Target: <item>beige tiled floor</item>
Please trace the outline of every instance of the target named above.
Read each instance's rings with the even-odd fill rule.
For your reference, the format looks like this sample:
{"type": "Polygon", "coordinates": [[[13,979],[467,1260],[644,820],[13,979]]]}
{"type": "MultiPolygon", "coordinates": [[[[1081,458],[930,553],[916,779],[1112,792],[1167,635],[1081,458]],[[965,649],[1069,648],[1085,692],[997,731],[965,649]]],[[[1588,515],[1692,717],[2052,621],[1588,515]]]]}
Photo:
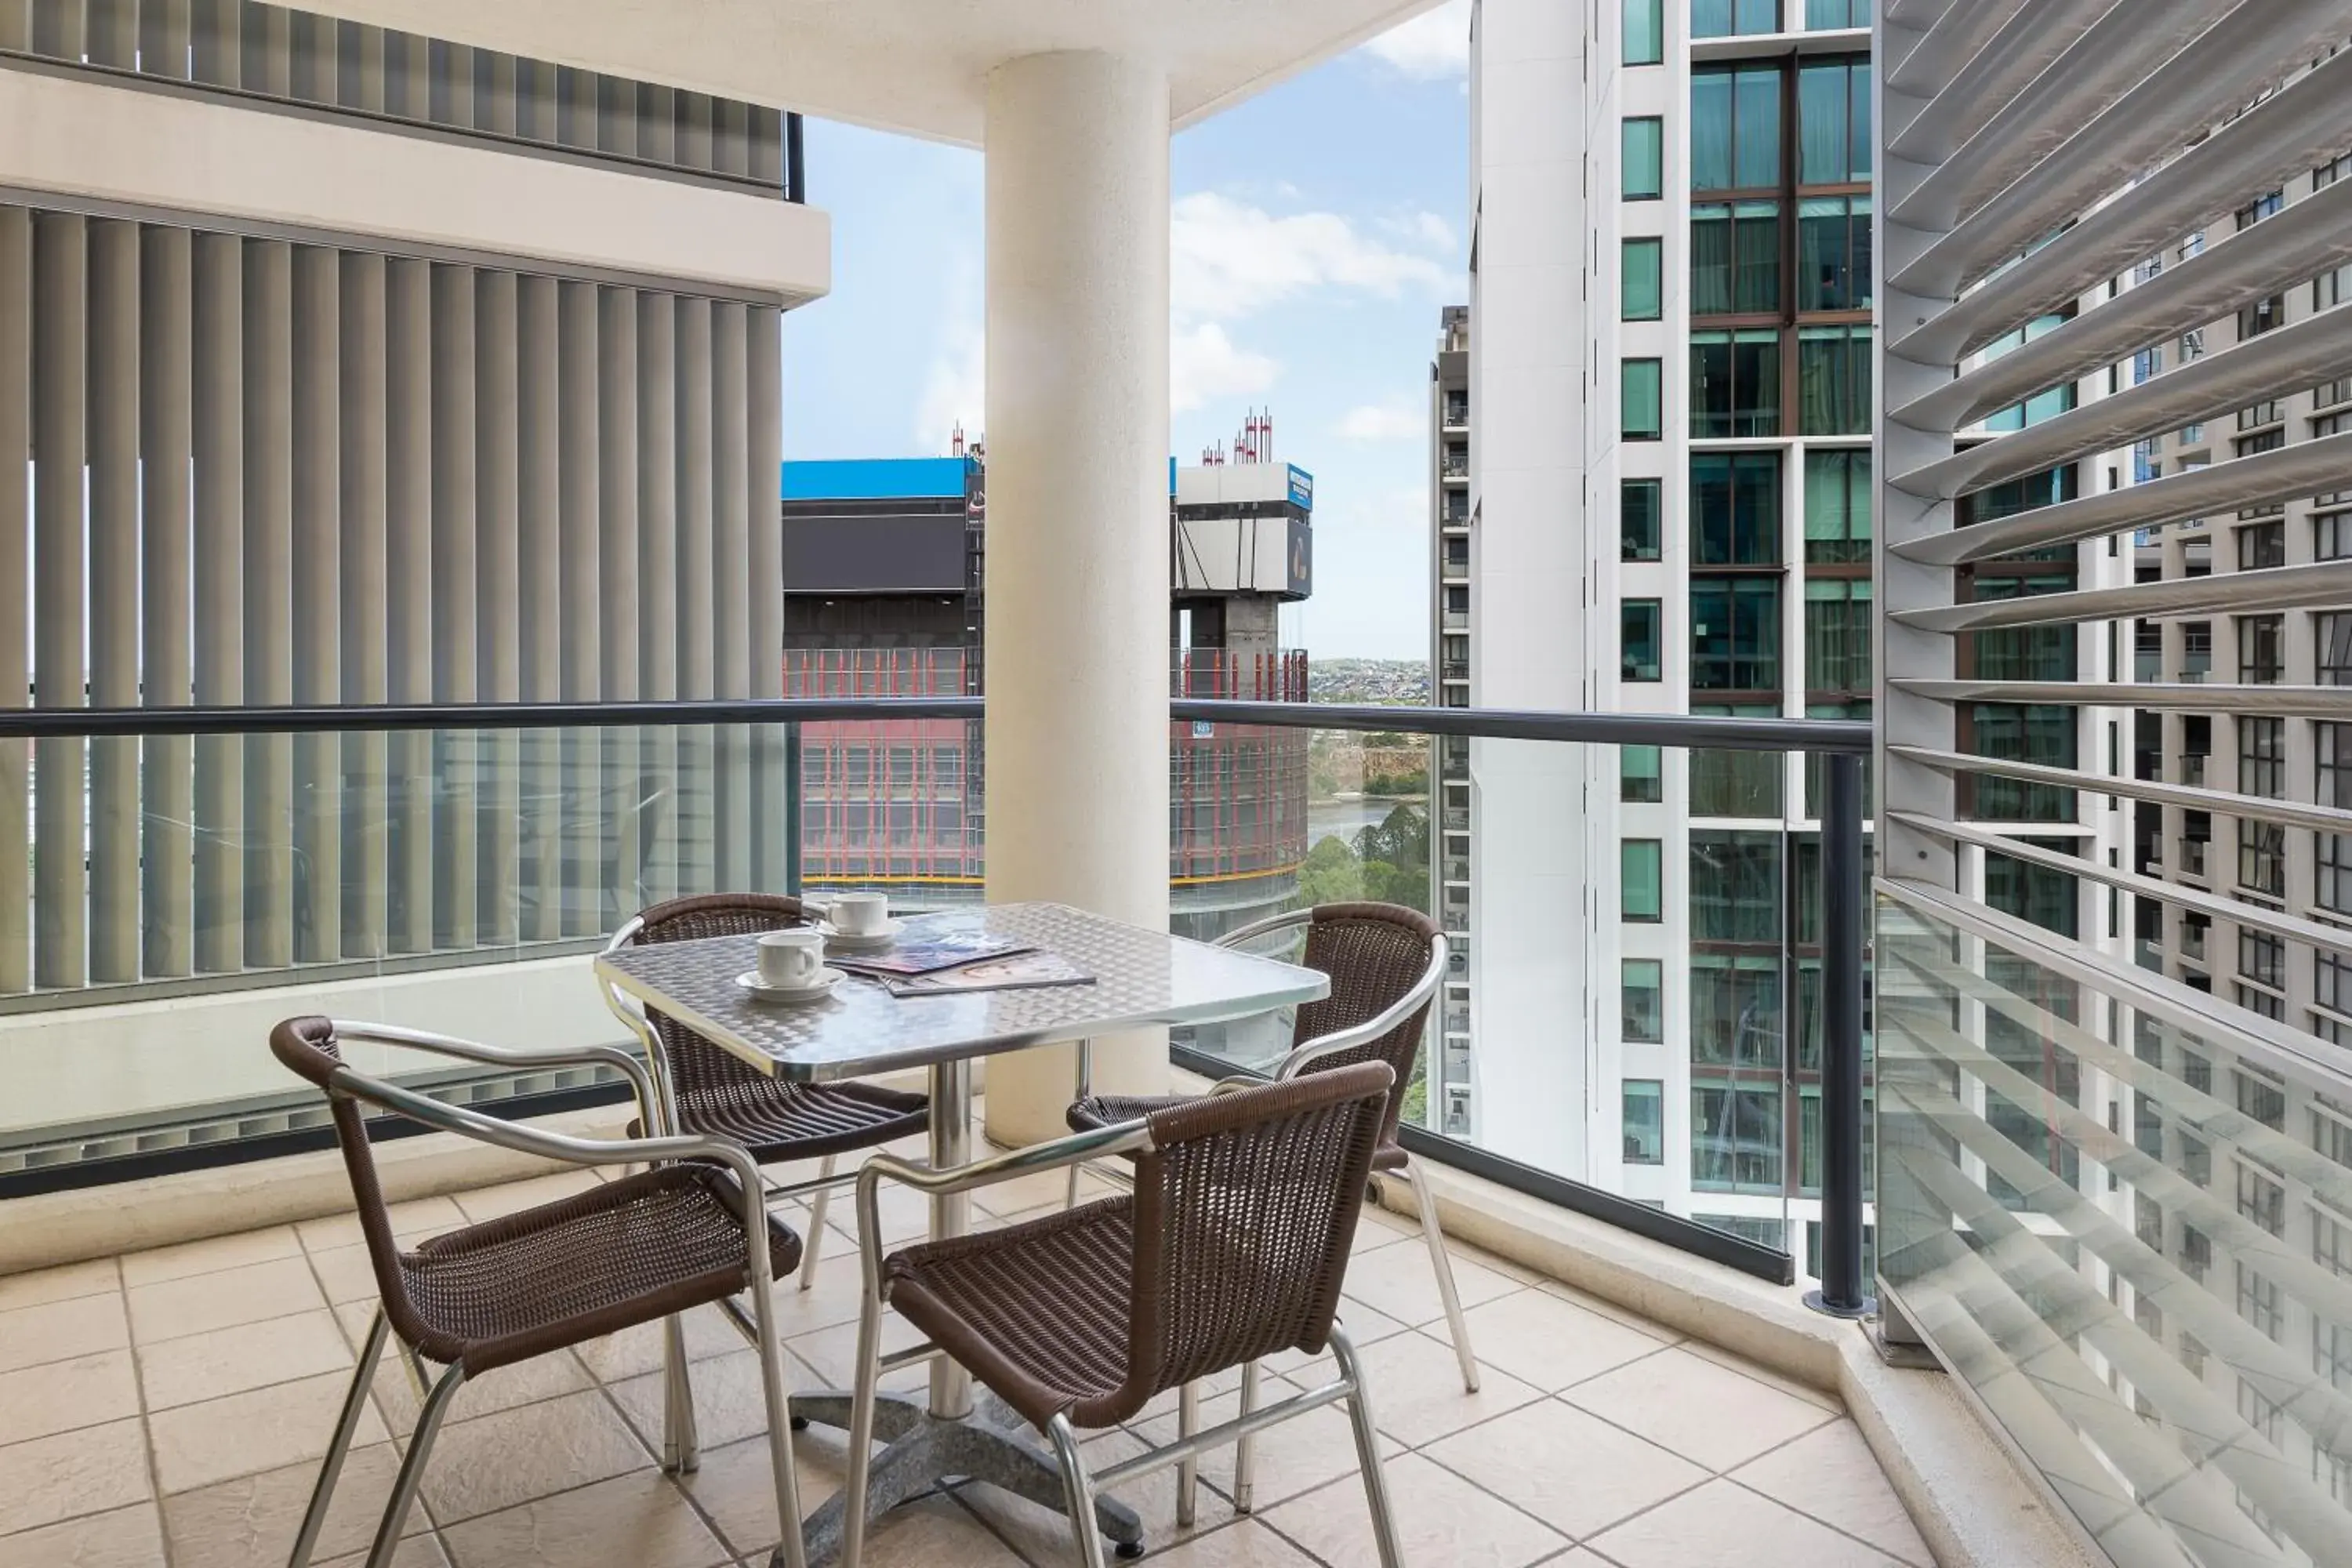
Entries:
{"type": "MultiPolygon", "coordinates": [[[[1437,1568],[1931,1567],[1929,1557],[1853,1426],[1830,1402],[1506,1264],[1456,1248],[1457,1274],[1483,1366],[1480,1394],[1463,1394],[1424,1250],[1395,1217],[1370,1213],[1360,1235],[1344,1313],[1362,1348],[1408,1562],[1437,1568]]],[[[0,1568],[273,1568],[283,1561],[370,1317],[373,1280],[348,1220],[323,1220],[0,1280],[0,1568]]],[[[397,1568],[709,1568],[763,1561],[775,1532],[755,1357],[709,1309],[688,1331],[705,1460],[682,1482],[659,1472],[659,1336],[647,1329],[491,1374],[462,1394],[433,1458],[397,1568]]],[[[1134,1488],[1154,1559],[1173,1568],[1354,1568],[1373,1555],[1348,1422],[1330,1408],[1263,1436],[1255,1515],[1233,1511],[1231,1452],[1206,1458],[1198,1526],[1177,1531],[1170,1474],[1134,1488]]],[[[873,1540],[877,1565],[1069,1563],[1072,1551],[1056,1515],[982,1487],[901,1509],[873,1540]]],[[[386,1359],[317,1557],[323,1568],[352,1568],[371,1533],[417,1407],[404,1370],[386,1359]]],[[[781,1292],[781,1314],[795,1387],[839,1378],[852,1349],[857,1277],[840,1203],[814,1289],[781,1292]]],[[[569,1175],[398,1207],[394,1227],[412,1237],[559,1196],[594,1176],[569,1175]]],[[[818,1430],[795,1438],[804,1502],[813,1507],[839,1486],[839,1435],[818,1430]]],[[[1091,1450],[1108,1464],[1173,1432],[1165,1399],[1131,1429],[1096,1436],[1091,1450]]],[[[1058,1178],[992,1195],[975,1218],[993,1224],[1061,1197],[1058,1178]]],[[[1330,1363],[1293,1355],[1274,1363],[1270,1397],[1328,1375],[1330,1363]]],[[[1203,1412],[1216,1421],[1237,1405],[1231,1375],[1213,1382],[1203,1412]]],[[[884,1217],[894,1235],[920,1228],[920,1206],[894,1199],[884,1217]]]]}

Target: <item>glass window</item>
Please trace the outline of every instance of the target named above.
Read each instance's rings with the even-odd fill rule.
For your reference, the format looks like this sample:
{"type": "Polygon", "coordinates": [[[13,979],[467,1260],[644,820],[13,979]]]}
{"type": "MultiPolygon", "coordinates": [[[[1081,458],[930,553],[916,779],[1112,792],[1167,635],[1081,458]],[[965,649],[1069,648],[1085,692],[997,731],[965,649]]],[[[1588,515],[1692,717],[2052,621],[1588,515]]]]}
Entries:
{"type": "Polygon", "coordinates": [[[1622,679],[1630,682],[1654,682],[1662,679],[1663,616],[1661,601],[1654,598],[1621,600],[1622,655],[1622,679]]]}
{"type": "Polygon", "coordinates": [[[1872,555],[1872,453],[1868,450],[1811,450],[1805,452],[1804,557],[1808,564],[1839,564],[1868,562],[1872,555]]]}
{"type": "Polygon", "coordinates": [[[2284,719],[2241,716],[2235,721],[2240,752],[2239,794],[2270,799],[2284,798],[2284,719]]]}
{"type": "MultiPolygon", "coordinates": [[[[1691,832],[1691,934],[1695,943],[1758,944],[1779,948],[1782,932],[1781,842],[1778,833],[1725,829],[1691,832]]],[[[1771,971],[1777,981],[1771,994],[1774,1038],[1777,1043],[1779,965],[1776,950],[1771,971]]],[[[1778,1065],[1778,1045],[1759,1065],[1778,1065]]],[[[1738,1057],[1715,1057],[1705,1059],[1746,1059],[1738,1057]]]]}
{"type": "Polygon", "coordinates": [[[1656,237],[1633,237],[1621,241],[1621,318],[1627,321],[1660,320],[1662,312],[1662,291],[1663,240],[1656,237]]]}
{"type": "MultiPolygon", "coordinates": [[[[1983,422],[1989,431],[2016,431],[2075,407],[2077,395],[2075,383],[2069,381],[2033,395],[2023,402],[1989,415],[1983,422]]],[[[2063,324],[2072,312],[2042,315],[2022,327],[1992,341],[1982,353],[1989,363],[2063,324]]],[[[2146,379],[2135,365],[2135,383],[2146,379]]]]}
{"type": "Polygon", "coordinates": [[[1629,117],[1621,121],[1621,145],[1622,196],[1628,200],[1660,199],[1663,195],[1663,120],[1658,117],[1629,117]]]}
{"type": "Polygon", "coordinates": [[[1627,65],[1660,64],[1664,58],[1664,0],[1622,0],[1622,61],[1627,65]]]}
{"type": "Polygon", "coordinates": [[[1694,453],[1691,458],[1692,547],[1695,563],[1704,565],[1777,564],[1781,559],[1780,456],[1778,452],[1694,453]]]}
{"type": "Polygon", "coordinates": [[[2241,817],[2239,821],[2239,883],[2242,889],[2273,899],[2284,898],[2284,827],[2281,825],[2241,817]]]}
{"type": "Polygon", "coordinates": [[[1657,959],[1629,959],[1621,960],[1622,1037],[1625,1041],[1640,1043],[1663,1043],[1664,1037],[1663,1021],[1663,963],[1657,959]]]}
{"type": "Polygon", "coordinates": [[[1692,84],[1691,150],[1694,190],[1769,189],[1780,185],[1781,70],[1778,65],[1702,66],[1693,70],[1692,84]]]}
{"type": "MultiPolygon", "coordinates": [[[[2242,925],[2240,929],[2240,972],[2243,977],[2278,991],[2285,989],[2284,938],[2242,925]]],[[[2284,1113],[2284,1095],[2273,1087],[2241,1075],[2240,1096],[2242,1110],[2251,1094],[2261,1100],[2261,1108],[2268,1113],[2260,1118],[2275,1127],[2284,1113]]]]}
{"type": "Polygon", "coordinates": [[[1770,200],[1694,205],[1691,215],[1692,314],[1696,315],[1778,313],[1781,310],[1780,205],[1770,200]]]}
{"type": "Polygon", "coordinates": [[[1664,1163],[1663,1082],[1655,1079],[1624,1079],[1622,1088],[1624,1163],[1631,1164],[1660,1165],[1664,1163]]]}
{"type": "Polygon", "coordinates": [[[1695,1189],[1778,1194],[1783,1191],[1781,1092],[1777,1085],[1694,1080],[1692,1090],[1692,1182],[1695,1189]]]}
{"type": "Polygon", "coordinates": [[[1690,37],[1699,38],[1774,33],[1780,30],[1779,12],[1780,0],[1690,0],[1690,37]]]}
{"type": "Polygon", "coordinates": [[[1873,239],[1871,198],[1865,196],[1806,197],[1798,202],[1798,310],[1806,311],[1864,310],[1873,304],[1873,239]]]}
{"type": "MultiPolygon", "coordinates": [[[[1805,326],[1799,328],[1798,360],[1799,435],[1813,436],[1867,434],[1871,428],[1872,337],[1868,324],[1844,326],[1805,326]]],[[[1693,333],[1695,356],[1698,334],[1693,333]]]]}
{"type": "Polygon", "coordinates": [[[2316,679],[2323,685],[2352,685],[2352,612],[2330,612],[2315,616],[2316,637],[2316,679]]]}
{"type": "Polygon", "coordinates": [[[1805,583],[1805,677],[1807,693],[1839,693],[1866,695],[1872,690],[1872,584],[1868,578],[1811,578],[1805,583]]]}
{"type": "Polygon", "coordinates": [[[1621,559],[1627,561],[1657,561],[1661,554],[1662,514],[1662,479],[1626,479],[1621,482],[1621,559]]]}
{"type": "Polygon", "coordinates": [[[1663,920],[1663,843],[1659,840],[1629,839],[1621,841],[1621,915],[1627,921],[1655,924],[1663,920]]]}
{"type": "Polygon", "coordinates": [[[1660,747],[1627,745],[1621,747],[1621,802],[1642,804],[1655,804],[1663,801],[1663,754],[1660,747]]]}
{"type": "Polygon", "coordinates": [[[1869,63],[1866,56],[1807,61],[1800,68],[1798,93],[1799,139],[1799,182],[1802,184],[1844,184],[1869,180],[1872,169],[1869,63]]]}
{"type": "Polygon", "coordinates": [[[1654,358],[1621,360],[1621,429],[1624,440],[1659,440],[1663,435],[1662,395],[1662,362],[1654,358]]]}
{"type": "MultiPolygon", "coordinates": [[[[1695,747],[1689,750],[1689,810],[1693,816],[1758,818],[1778,818],[1781,814],[1785,773],[1783,754],[1775,752],[1695,747]]],[[[1768,703],[1731,704],[1692,702],[1692,715],[1779,719],[1781,706],[1776,701],[1768,703]]]]}
{"type": "Polygon", "coordinates": [[[1691,375],[1691,434],[1694,438],[1769,437],[1780,435],[1780,334],[1774,329],[1754,329],[1733,331],[1693,331],[1690,335],[1691,375]]]}
{"type": "Polygon", "coordinates": [[[2241,683],[2273,684],[2282,680],[2284,673],[2284,616],[2240,616],[2237,621],[2241,683]]]}
{"type": "MultiPolygon", "coordinates": [[[[1961,748],[1979,755],[2071,768],[2076,764],[2077,719],[2074,710],[2053,705],[1979,704],[1967,710],[1972,742],[1961,748]]],[[[1993,821],[2074,821],[2076,813],[2073,791],[2054,786],[1979,775],[1972,777],[1973,817],[1993,821]]]]}
{"type": "Polygon", "coordinates": [[[1871,26],[1873,0],[1805,0],[1805,27],[1809,30],[1819,30],[1871,26]]]}
{"type": "MultiPolygon", "coordinates": [[[[2242,527],[2236,530],[2237,563],[2240,571],[2248,571],[2283,566],[2286,563],[2285,526],[2282,521],[2242,527]]],[[[2324,524],[2326,520],[2315,519],[2314,522],[2324,524]]],[[[2325,559],[2328,556],[2324,552],[2319,558],[2325,559]]]]}
{"type": "Polygon", "coordinates": [[[1691,581],[1692,663],[1691,689],[1780,692],[1780,581],[1774,576],[1745,575],[1741,576],[1694,576],[1691,581]]]}

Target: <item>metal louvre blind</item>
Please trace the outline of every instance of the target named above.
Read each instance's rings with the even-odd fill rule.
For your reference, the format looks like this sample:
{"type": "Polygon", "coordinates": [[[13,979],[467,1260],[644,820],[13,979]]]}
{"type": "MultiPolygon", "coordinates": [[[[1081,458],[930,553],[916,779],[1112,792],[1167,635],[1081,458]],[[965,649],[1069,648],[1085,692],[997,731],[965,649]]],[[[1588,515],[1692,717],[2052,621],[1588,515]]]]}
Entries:
{"type": "MultiPolygon", "coordinates": [[[[2302,726],[2352,719],[2352,691],[2317,675],[2315,614],[2352,604],[2352,552],[2329,550],[2309,524],[2315,500],[2352,487],[2352,430],[2315,416],[2352,367],[2352,311],[2334,302],[2333,271],[2352,261],[2352,185],[2324,172],[2352,142],[2352,15],[2323,0],[2250,5],[2202,0],[2126,6],[2048,2],[1982,8],[1898,0],[1885,8],[1891,54],[1879,132],[1889,174],[1883,223],[1881,534],[1888,877],[1972,894],[1956,852],[1970,837],[1955,780],[1994,777],[2041,787],[2082,783],[2075,809],[2033,816],[2060,833],[2095,828],[2111,799],[2288,826],[2301,838],[2352,830],[2352,801],[2317,800],[2308,763],[2277,792],[2184,787],[2179,770],[2145,779],[2107,746],[2106,725],[2134,733],[2136,710],[2164,726],[2161,757],[2179,756],[2181,714],[2212,721],[2214,756],[2234,762],[2240,717],[2287,717],[2302,726]],[[2023,705],[2076,715],[2071,762],[1964,742],[1964,711],[2023,705]],[[2122,649],[2186,623],[2210,627],[2213,669],[2166,667],[2129,693],[2122,649]],[[2284,669],[2237,681],[2239,628],[2258,615],[2281,616],[2284,669]],[[1974,568],[2027,561],[2060,565],[2063,587],[1992,597],[1974,568]],[[2019,659],[1984,657],[1990,637],[2021,647],[2051,632],[2074,642],[2075,657],[2020,673],[2019,659]],[[2234,443],[2230,432],[2242,410],[2283,400],[2294,408],[2284,440],[2234,443]],[[2275,560],[2232,535],[2236,523],[2278,516],[2284,539],[2275,560]],[[2254,220],[2241,213],[2275,190],[2284,205],[2254,220]],[[2041,505],[1987,505],[2005,487],[2041,505]]],[[[2192,893],[2085,854],[2072,873],[2143,896],[2187,900],[2192,893]]],[[[2271,909],[2244,919],[2309,939],[2317,926],[2271,909]]],[[[2310,894],[2276,890],[2272,903],[2310,909],[2310,894]]]]}
{"type": "MultiPolygon", "coordinates": [[[[26,478],[0,488],[0,702],[45,706],[428,702],[781,695],[781,598],[751,586],[779,582],[780,368],[776,309],[357,251],[0,205],[0,457],[26,478]]],[[[0,993],[241,973],[589,936],[609,929],[650,889],[777,882],[784,847],[751,799],[777,784],[748,736],[709,728],[656,737],[629,731],[53,741],[0,745],[0,993]],[[616,805],[647,777],[680,785],[675,834],[654,842],[616,805]]]]}
{"type": "Polygon", "coordinates": [[[2331,0],[1883,0],[1878,26],[1879,272],[1879,1205],[1882,1286],[1897,1322],[1929,1342],[2094,1546],[2120,1564],[2326,1563],[2352,1560],[2352,6],[2331,0]]]}
{"type": "Polygon", "coordinates": [[[250,94],[692,172],[786,195],[786,127],[779,110],[246,0],[0,0],[0,49],[185,81],[250,94]]]}

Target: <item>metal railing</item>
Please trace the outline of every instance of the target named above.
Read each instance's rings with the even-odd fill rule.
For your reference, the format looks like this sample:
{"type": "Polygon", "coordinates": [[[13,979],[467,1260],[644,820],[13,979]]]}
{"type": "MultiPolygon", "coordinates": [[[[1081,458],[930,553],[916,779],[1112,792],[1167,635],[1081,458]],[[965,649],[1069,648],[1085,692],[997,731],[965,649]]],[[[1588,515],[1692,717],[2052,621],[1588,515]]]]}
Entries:
{"type": "MultiPolygon", "coordinates": [[[[344,854],[328,889],[292,879],[293,919],[320,893],[366,912],[367,931],[414,926],[419,945],[348,963],[193,975],[139,992],[152,996],[261,985],[371,982],[407,970],[419,984],[398,994],[416,1000],[493,964],[583,952],[645,899],[713,886],[797,887],[800,879],[802,731],[810,725],[985,718],[981,699],[947,697],[635,702],[0,710],[0,748],[114,745],[168,760],[188,747],[325,743],[342,758],[406,759],[431,789],[411,799],[362,782],[297,810],[351,814],[367,843],[393,834],[385,850],[344,854]],[[507,911],[460,943],[416,908],[449,910],[507,911]],[[503,858],[467,861],[454,852],[471,832],[503,858]],[[482,806],[513,804],[506,838],[495,838],[482,806]],[[442,742],[410,748],[410,735],[442,742]]],[[[1825,1294],[1853,1308],[1864,1294],[1860,940],[1841,934],[1858,900],[1830,889],[1861,883],[1860,763],[1871,730],[1855,722],[1314,705],[1183,699],[1171,702],[1171,723],[1477,738],[1488,742],[1808,752],[1831,759],[1822,859],[1826,992],[1855,1002],[1825,1010],[1821,1150],[1825,1294]]],[[[79,1122],[79,1149],[0,1172],[0,1194],[85,1183],[313,1147],[327,1135],[263,1074],[238,1102],[134,1109],[79,1122]]],[[[1426,1154],[1778,1282],[1794,1279],[1790,1254],[1454,1139],[1414,1129],[1407,1139],[1426,1154]]],[[[572,1077],[446,1087],[462,1099],[521,1095],[534,1110],[589,1102],[617,1088],[572,1077]]],[[[259,843],[331,843],[342,835],[256,818],[230,858],[246,865],[259,843]]],[[[499,988],[563,1003],[574,976],[516,972],[499,988]]],[[[78,994],[39,991],[11,1001],[19,1025],[52,1017],[78,994]]],[[[219,917],[240,927],[253,912],[243,898],[219,917]]]]}
{"type": "Polygon", "coordinates": [[[2130,1566],[2352,1561],[2352,1237],[2337,1222],[2352,1194],[2352,1135],[2334,1132],[2352,1095],[2345,1043],[2319,1010],[2351,948],[2330,868],[2352,844],[2352,814],[2309,761],[2352,717],[2352,691],[2327,683],[2305,630],[2352,601],[2347,562],[2251,567],[2165,526],[2209,517],[2285,515],[2290,541],[2315,499],[2352,485],[2352,437],[2313,429],[2310,390],[2352,365],[2352,312],[2337,303],[2352,244],[2352,183],[2336,177],[2352,136],[2352,17],[2340,3],[2220,0],[1886,0],[1877,22],[1878,384],[1880,1270],[1887,1340],[1932,1349],[2097,1552],[2130,1566]],[[2245,412],[2287,438],[2201,467],[2115,466],[2114,453],[2245,412]],[[2205,639],[2237,612],[2287,616],[2286,681],[2234,684],[2205,639]],[[2290,871],[2258,901],[2195,885],[2207,853],[2189,819],[2231,817],[2252,862],[2290,871]],[[1975,440],[1972,422],[2024,400],[2071,388],[2072,406],[2027,428],[1975,440]],[[2161,932],[2180,924],[2179,953],[2212,961],[2195,986],[2167,977],[2161,932]],[[2030,552],[2036,588],[1996,598],[1989,580],[2030,552]],[[2137,777],[2133,738],[2154,732],[2173,752],[2137,777]],[[2217,772],[2183,743],[2189,717],[2211,727],[2217,772]]]}

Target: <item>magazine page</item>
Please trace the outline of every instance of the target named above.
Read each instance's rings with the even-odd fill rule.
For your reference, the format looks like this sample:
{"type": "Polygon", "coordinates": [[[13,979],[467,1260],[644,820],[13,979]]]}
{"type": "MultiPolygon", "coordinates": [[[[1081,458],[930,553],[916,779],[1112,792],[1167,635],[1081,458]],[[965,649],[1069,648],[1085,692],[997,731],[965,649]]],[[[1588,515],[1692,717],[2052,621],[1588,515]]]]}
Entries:
{"type": "Polygon", "coordinates": [[[1086,984],[1091,984],[1095,978],[1055,953],[1034,950],[968,963],[952,969],[901,978],[887,978],[885,984],[894,995],[905,997],[969,994],[990,991],[1086,984]]]}

